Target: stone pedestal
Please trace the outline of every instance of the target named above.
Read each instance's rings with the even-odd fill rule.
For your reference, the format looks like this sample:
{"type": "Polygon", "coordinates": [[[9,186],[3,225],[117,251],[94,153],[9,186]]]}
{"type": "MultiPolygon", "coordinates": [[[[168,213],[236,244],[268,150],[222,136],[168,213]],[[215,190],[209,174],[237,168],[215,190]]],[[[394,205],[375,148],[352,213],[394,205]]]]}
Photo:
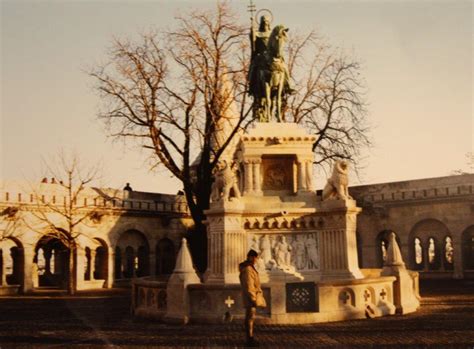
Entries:
{"type": "Polygon", "coordinates": [[[321,203],[321,210],[324,214],[321,218],[322,229],[319,235],[319,241],[321,260],[320,267],[323,280],[338,279],[360,279],[364,277],[358,266],[356,234],[356,224],[357,214],[361,211],[353,200],[328,200],[321,203]]]}
{"type": "Polygon", "coordinates": [[[189,320],[190,310],[190,303],[189,294],[187,288],[188,284],[199,284],[200,280],[194,269],[191,256],[188,248],[186,239],[183,238],[181,247],[177,257],[177,261],[176,266],[168,282],[166,291],[167,297],[167,302],[166,313],[164,318],[165,322],[186,324],[189,320]]]}
{"type": "MultiPolygon", "coordinates": [[[[361,210],[347,193],[347,171],[332,176],[325,191],[334,190],[322,200],[313,190],[312,172],[313,158],[312,146],[316,139],[297,124],[260,123],[241,137],[239,146],[232,158],[238,179],[230,178],[234,174],[221,175],[218,189],[224,195],[212,195],[215,200],[205,212],[208,238],[208,269],[201,284],[192,268],[177,267],[166,286],[168,305],[164,321],[185,323],[189,320],[199,323],[219,323],[244,320],[245,312],[242,300],[238,266],[244,260],[249,249],[257,251],[260,256],[256,266],[268,307],[258,310],[256,322],[272,324],[304,324],[392,315],[397,310],[403,314],[417,309],[417,280],[396,262],[385,270],[387,277],[380,276],[380,269],[365,277],[359,268],[357,254],[356,228],[357,216],[361,210]],[[239,182],[239,191],[234,187],[239,182]]],[[[138,290],[138,304],[132,306],[143,314],[154,314],[161,319],[162,307],[148,304],[146,295],[164,286],[157,281],[133,281],[138,290]]],[[[178,257],[178,265],[191,265],[190,257],[183,263],[183,253],[190,255],[183,246],[178,257]]]]}
{"type": "Polygon", "coordinates": [[[242,228],[242,214],[244,206],[240,200],[234,199],[231,201],[222,200],[212,204],[210,209],[206,211],[208,231],[208,269],[205,275],[205,282],[213,284],[226,284],[239,283],[239,273],[238,264],[246,259],[247,247],[247,239],[245,232],[242,228]]]}
{"type": "Polygon", "coordinates": [[[406,268],[401,255],[399,247],[396,241],[395,234],[392,232],[389,236],[389,240],[386,259],[384,267],[381,273],[382,276],[395,276],[396,280],[393,287],[393,291],[394,305],[395,303],[397,313],[404,314],[416,311],[420,305],[420,302],[416,294],[416,287],[414,279],[406,268]]]}
{"type": "Polygon", "coordinates": [[[312,168],[314,157],[311,147],[316,138],[312,135],[308,135],[304,129],[295,123],[258,123],[249,133],[242,136],[239,148],[239,160],[244,177],[243,186],[243,195],[260,196],[271,193],[278,194],[297,194],[307,193],[313,191],[312,168]]]}

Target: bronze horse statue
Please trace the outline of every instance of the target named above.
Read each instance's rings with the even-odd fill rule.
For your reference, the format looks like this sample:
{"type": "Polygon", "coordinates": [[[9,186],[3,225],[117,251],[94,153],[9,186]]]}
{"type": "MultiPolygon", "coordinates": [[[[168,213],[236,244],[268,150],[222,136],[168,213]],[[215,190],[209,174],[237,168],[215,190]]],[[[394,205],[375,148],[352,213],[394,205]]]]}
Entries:
{"type": "Polygon", "coordinates": [[[265,66],[260,72],[259,80],[260,82],[260,91],[262,91],[260,102],[263,108],[264,119],[259,121],[271,121],[274,115],[278,123],[282,121],[281,113],[282,95],[289,83],[289,76],[287,67],[283,57],[283,47],[287,39],[287,35],[288,29],[282,25],[277,25],[272,31],[268,40],[268,46],[265,55],[265,66]]]}

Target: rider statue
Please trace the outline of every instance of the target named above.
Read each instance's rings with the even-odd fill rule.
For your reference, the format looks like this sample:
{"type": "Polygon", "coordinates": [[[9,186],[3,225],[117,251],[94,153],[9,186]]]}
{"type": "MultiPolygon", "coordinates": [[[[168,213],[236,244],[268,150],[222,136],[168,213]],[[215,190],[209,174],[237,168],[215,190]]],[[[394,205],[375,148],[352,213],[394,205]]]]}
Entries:
{"type": "Polygon", "coordinates": [[[254,99],[254,117],[258,118],[260,122],[269,122],[274,116],[280,123],[281,119],[281,102],[283,96],[294,92],[291,84],[291,80],[288,69],[283,57],[281,48],[286,40],[286,33],[288,29],[280,25],[271,30],[270,25],[270,20],[267,15],[261,16],[258,31],[254,31],[254,25],[252,25],[250,36],[252,52],[249,73],[249,93],[254,99]]]}

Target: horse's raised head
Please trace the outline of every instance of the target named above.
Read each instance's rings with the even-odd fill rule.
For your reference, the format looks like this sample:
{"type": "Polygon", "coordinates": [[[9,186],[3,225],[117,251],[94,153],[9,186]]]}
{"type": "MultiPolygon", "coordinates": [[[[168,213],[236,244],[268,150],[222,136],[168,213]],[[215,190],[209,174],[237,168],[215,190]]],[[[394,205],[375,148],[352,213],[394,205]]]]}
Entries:
{"type": "Polygon", "coordinates": [[[278,25],[273,28],[269,38],[268,45],[269,49],[274,57],[281,57],[282,55],[282,48],[287,39],[287,34],[289,30],[289,28],[288,28],[283,25],[278,25]]]}

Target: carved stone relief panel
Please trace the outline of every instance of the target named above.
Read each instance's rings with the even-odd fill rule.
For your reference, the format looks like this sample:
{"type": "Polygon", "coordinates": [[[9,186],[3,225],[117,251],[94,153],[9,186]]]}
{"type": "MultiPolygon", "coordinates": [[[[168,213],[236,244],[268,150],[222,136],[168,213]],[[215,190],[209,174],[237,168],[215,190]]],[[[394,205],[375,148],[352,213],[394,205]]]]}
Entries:
{"type": "Polygon", "coordinates": [[[317,238],[317,233],[303,233],[299,234],[254,234],[249,237],[249,247],[258,252],[260,257],[257,266],[257,270],[273,270],[273,269],[302,271],[307,270],[319,270],[319,248],[317,238]]]}
{"type": "Polygon", "coordinates": [[[263,157],[262,162],[263,166],[263,190],[285,190],[292,191],[294,187],[293,182],[293,164],[294,160],[290,157],[263,157]]]}

